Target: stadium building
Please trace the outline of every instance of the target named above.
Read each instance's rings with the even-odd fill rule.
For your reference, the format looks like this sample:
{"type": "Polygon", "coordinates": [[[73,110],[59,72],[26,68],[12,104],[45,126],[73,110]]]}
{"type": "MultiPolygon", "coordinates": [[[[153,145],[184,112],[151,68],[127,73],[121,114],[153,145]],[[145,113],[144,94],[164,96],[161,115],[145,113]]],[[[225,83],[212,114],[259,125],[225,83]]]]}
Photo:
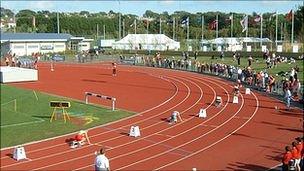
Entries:
{"type": "Polygon", "coordinates": [[[63,52],[67,50],[85,51],[90,49],[90,44],[94,39],[86,39],[83,37],[74,37],[69,34],[45,33],[1,33],[1,57],[5,54],[10,51],[12,55],[14,53],[19,56],[30,55],[33,53],[37,53],[38,52],[43,54],[46,53],[54,53],[63,52]]]}

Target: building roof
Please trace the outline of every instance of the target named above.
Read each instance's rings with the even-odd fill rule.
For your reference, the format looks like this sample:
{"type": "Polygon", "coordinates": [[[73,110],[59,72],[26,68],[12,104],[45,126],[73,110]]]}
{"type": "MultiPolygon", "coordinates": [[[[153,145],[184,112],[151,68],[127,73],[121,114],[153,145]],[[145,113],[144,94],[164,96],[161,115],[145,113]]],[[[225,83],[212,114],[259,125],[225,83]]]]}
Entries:
{"type": "Polygon", "coordinates": [[[115,44],[150,44],[166,44],[179,43],[171,39],[167,36],[163,34],[128,34],[127,36],[120,40],[114,43],[115,44]]]}
{"type": "Polygon", "coordinates": [[[64,33],[59,34],[55,33],[1,33],[1,42],[10,41],[47,41],[66,41],[72,37],[72,35],[68,34],[62,34],[64,33]]]}

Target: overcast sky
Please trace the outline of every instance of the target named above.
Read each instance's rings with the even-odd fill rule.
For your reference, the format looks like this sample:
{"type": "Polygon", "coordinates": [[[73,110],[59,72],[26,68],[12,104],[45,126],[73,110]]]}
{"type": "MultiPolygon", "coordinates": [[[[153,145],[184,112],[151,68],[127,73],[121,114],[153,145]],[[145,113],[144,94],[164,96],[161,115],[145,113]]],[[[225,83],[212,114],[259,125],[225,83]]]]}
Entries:
{"type": "Polygon", "coordinates": [[[134,14],[140,16],[142,16],[146,10],[151,10],[157,13],[161,13],[165,11],[169,12],[170,15],[175,11],[186,11],[192,13],[200,12],[217,11],[226,12],[224,13],[233,12],[251,14],[253,12],[262,13],[279,11],[277,12],[283,14],[287,13],[292,9],[297,9],[298,6],[303,5],[303,1],[234,1],[174,1],[170,0],[156,1],[140,1],[136,0],[130,1],[124,0],[102,1],[76,1],[74,0],[66,1],[13,1],[1,0],[1,7],[7,8],[13,10],[13,12],[18,12],[19,10],[28,9],[35,11],[47,10],[51,11],[66,12],[73,12],[88,11],[93,13],[100,12],[109,12],[111,9],[115,12],[120,12],[124,14],[134,14]]]}

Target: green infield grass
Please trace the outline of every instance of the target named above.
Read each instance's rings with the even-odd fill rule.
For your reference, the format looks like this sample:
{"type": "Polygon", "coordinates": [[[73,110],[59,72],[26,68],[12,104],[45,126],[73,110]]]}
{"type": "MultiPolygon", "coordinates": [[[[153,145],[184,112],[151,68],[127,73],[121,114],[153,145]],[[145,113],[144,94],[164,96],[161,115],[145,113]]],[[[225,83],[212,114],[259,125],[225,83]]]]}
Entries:
{"type": "Polygon", "coordinates": [[[18,145],[33,141],[40,140],[81,130],[111,122],[135,114],[130,112],[119,110],[112,111],[110,108],[106,108],[95,105],[88,105],[83,102],[66,98],[56,96],[52,96],[41,92],[17,88],[6,84],[1,84],[1,148],[18,145]],[[66,109],[71,119],[65,123],[62,116],[62,110],[58,109],[54,112],[58,119],[49,122],[54,109],[49,106],[50,101],[66,101],[70,102],[71,106],[70,108],[66,109]]]}

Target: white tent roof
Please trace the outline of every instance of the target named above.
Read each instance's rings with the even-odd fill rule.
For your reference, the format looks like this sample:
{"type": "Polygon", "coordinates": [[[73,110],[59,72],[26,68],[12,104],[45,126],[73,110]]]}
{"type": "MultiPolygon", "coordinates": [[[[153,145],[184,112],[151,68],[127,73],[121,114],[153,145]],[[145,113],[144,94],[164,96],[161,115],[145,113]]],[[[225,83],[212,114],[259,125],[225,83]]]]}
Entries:
{"type": "Polygon", "coordinates": [[[233,44],[231,45],[239,44],[243,42],[247,42],[247,43],[251,42],[252,43],[257,42],[257,43],[262,41],[262,42],[266,43],[264,42],[272,42],[271,40],[267,38],[264,38],[260,39],[262,38],[248,37],[238,37],[240,38],[232,37],[226,37],[222,38],[218,38],[209,40],[203,40],[202,43],[205,44],[233,44]]]}
{"type": "Polygon", "coordinates": [[[179,43],[177,42],[163,34],[128,34],[127,36],[120,40],[115,42],[115,44],[144,44],[166,44],[179,43]]]}

